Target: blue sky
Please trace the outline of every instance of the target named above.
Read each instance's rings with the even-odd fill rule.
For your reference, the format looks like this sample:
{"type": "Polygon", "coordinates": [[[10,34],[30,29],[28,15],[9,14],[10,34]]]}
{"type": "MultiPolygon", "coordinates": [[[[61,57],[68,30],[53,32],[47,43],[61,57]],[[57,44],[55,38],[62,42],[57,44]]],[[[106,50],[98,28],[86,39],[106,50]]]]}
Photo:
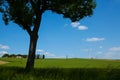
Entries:
{"type": "MultiPolygon", "coordinates": [[[[97,4],[97,6],[95,10],[94,9],[94,13],[91,17],[87,17],[77,22],[72,23],[69,19],[63,18],[63,16],[61,15],[59,15],[49,11],[46,11],[42,17],[42,21],[39,32],[39,36],[36,53],[39,54],[44,54],[49,58],[64,58],[67,56],[70,58],[90,58],[111,59],[120,59],[120,35],[119,37],[120,31],[120,5],[120,0],[96,0],[97,4]]],[[[28,53],[29,45],[29,37],[26,31],[25,31],[16,24],[15,24],[11,22],[6,26],[2,20],[2,16],[0,13],[0,56],[6,53],[13,54],[26,54],[28,53]]]]}

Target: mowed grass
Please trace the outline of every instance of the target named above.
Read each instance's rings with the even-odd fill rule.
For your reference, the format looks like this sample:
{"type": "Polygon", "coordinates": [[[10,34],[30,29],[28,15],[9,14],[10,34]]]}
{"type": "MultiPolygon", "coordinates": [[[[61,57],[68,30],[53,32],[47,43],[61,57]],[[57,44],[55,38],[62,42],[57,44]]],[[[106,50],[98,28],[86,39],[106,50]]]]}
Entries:
{"type": "Polygon", "coordinates": [[[32,71],[28,73],[29,72],[26,72],[24,68],[26,64],[26,59],[10,58],[1,58],[0,61],[5,61],[10,63],[0,65],[0,80],[120,80],[120,60],[107,60],[89,59],[43,59],[36,59],[35,64],[35,69],[32,71]]]}

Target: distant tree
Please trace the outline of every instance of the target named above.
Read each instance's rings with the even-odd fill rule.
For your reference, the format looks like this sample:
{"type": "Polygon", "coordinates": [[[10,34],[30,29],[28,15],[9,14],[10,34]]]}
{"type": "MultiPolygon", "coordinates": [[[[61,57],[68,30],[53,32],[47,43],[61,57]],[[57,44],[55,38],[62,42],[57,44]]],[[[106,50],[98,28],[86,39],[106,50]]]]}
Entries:
{"type": "Polygon", "coordinates": [[[21,54],[17,54],[16,56],[23,56],[21,54]]]}
{"type": "Polygon", "coordinates": [[[43,53],[43,59],[45,59],[45,55],[43,53]]]}
{"type": "Polygon", "coordinates": [[[95,5],[95,0],[2,0],[4,5],[4,11],[2,12],[3,14],[3,19],[6,25],[10,21],[11,21],[17,24],[25,30],[27,31],[30,37],[30,41],[29,52],[28,58],[26,66],[26,69],[29,70],[34,68],[34,63],[36,47],[38,38],[38,33],[40,26],[41,21],[43,13],[48,10],[54,12],[58,14],[62,14],[64,18],[70,18],[71,22],[78,21],[83,18],[87,16],[88,16],[92,15],[93,11],[94,7],[95,9],[96,3],[95,5]]]}
{"type": "Polygon", "coordinates": [[[11,54],[10,56],[9,54],[9,57],[14,58],[17,56],[15,54],[11,54]]]}
{"type": "Polygon", "coordinates": [[[27,55],[22,55],[23,58],[27,58],[29,56],[27,55]]]}
{"type": "Polygon", "coordinates": [[[27,55],[23,54],[17,54],[16,57],[18,56],[22,58],[27,58],[27,55]]]}
{"type": "Polygon", "coordinates": [[[38,53],[36,56],[36,59],[39,59],[40,57],[40,55],[38,53]]]}
{"type": "Polygon", "coordinates": [[[2,57],[2,58],[9,57],[9,54],[4,54],[2,57]]]}

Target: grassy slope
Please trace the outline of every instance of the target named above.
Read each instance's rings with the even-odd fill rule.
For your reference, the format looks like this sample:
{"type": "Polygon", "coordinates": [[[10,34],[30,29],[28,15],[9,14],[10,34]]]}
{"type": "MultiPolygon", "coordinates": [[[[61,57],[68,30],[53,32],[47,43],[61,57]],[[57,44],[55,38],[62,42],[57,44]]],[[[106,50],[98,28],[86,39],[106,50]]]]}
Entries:
{"type": "Polygon", "coordinates": [[[35,67],[39,68],[40,67],[44,68],[45,67],[49,68],[49,67],[64,68],[109,68],[107,67],[116,68],[120,68],[120,61],[116,61],[102,60],[98,60],[90,59],[92,60],[88,59],[66,59],[68,60],[64,59],[47,59],[45,60],[36,60],[36,62],[35,67]]]}
{"type": "Polygon", "coordinates": [[[9,62],[4,61],[0,61],[0,65],[7,64],[9,62]]]}
{"type": "MultiPolygon", "coordinates": [[[[104,60],[90,59],[46,59],[44,60],[36,59],[35,64],[35,68],[119,68],[120,70],[120,60],[104,60]]],[[[26,61],[26,59],[9,58],[3,58],[3,59],[1,58],[0,60],[10,62],[10,63],[2,65],[4,66],[8,66],[21,67],[25,67],[26,61]]]]}
{"type": "Polygon", "coordinates": [[[0,59],[0,60],[5,61],[11,62],[10,63],[2,65],[0,65],[0,80],[120,80],[120,61],[106,60],[97,60],[79,59],[50,59],[40,60],[36,60],[35,65],[36,68],[32,71],[33,72],[27,73],[25,72],[23,67],[25,67],[26,59],[13,59],[3,58],[5,59],[0,59]]]}

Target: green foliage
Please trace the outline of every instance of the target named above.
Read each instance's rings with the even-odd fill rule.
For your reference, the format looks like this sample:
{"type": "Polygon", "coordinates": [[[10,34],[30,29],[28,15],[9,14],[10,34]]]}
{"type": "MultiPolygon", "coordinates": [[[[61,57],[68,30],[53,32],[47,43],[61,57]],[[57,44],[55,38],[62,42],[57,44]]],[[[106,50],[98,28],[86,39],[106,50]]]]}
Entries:
{"type": "Polygon", "coordinates": [[[41,15],[42,14],[47,10],[50,10],[58,14],[64,14],[62,15],[66,18],[70,18],[72,22],[73,21],[78,21],[83,18],[87,16],[88,16],[92,15],[93,11],[93,10],[96,6],[96,4],[94,0],[39,0],[41,1],[37,0],[4,0],[7,2],[5,6],[6,6],[3,14],[3,21],[4,19],[5,23],[8,23],[10,21],[12,21],[17,24],[21,26],[24,29],[28,29],[26,28],[31,27],[35,25],[35,20],[37,16],[37,14],[41,15]]]}
{"type": "Polygon", "coordinates": [[[34,18],[34,13],[32,9],[30,7],[28,2],[26,1],[28,0],[6,0],[7,2],[6,6],[7,6],[5,9],[4,13],[3,14],[3,19],[5,22],[6,23],[10,22],[8,21],[13,21],[13,22],[18,24],[19,25],[24,29],[26,29],[28,25],[29,27],[33,26],[34,18]]]}
{"type": "Polygon", "coordinates": [[[3,1],[4,0],[0,0],[0,12],[3,12],[3,7],[2,9],[3,1]]]}
{"type": "Polygon", "coordinates": [[[94,0],[55,0],[57,1],[52,0],[48,0],[48,2],[51,4],[48,4],[48,9],[50,9],[50,10],[59,14],[63,14],[64,18],[70,18],[72,22],[73,21],[74,23],[74,21],[78,21],[83,18],[87,16],[89,16],[93,14],[93,10],[96,6],[96,4],[94,0]]]}

